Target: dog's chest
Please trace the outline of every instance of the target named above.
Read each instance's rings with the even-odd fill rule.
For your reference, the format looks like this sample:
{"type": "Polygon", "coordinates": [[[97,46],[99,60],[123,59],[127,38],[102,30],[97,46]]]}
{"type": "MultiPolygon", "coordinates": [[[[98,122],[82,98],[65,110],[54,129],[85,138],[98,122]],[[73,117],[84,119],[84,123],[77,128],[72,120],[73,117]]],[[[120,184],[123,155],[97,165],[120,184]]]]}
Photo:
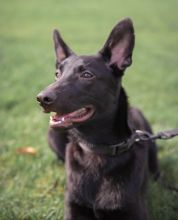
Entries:
{"type": "Polygon", "coordinates": [[[114,178],[108,177],[104,175],[105,170],[103,169],[108,161],[94,154],[90,154],[84,155],[83,151],[79,150],[77,145],[68,147],[68,151],[66,155],[67,156],[66,161],[67,183],[67,193],[70,200],[78,203],[79,204],[87,206],[91,208],[100,209],[114,209],[122,207],[124,205],[125,195],[124,182],[120,181],[116,181],[114,178]]]}

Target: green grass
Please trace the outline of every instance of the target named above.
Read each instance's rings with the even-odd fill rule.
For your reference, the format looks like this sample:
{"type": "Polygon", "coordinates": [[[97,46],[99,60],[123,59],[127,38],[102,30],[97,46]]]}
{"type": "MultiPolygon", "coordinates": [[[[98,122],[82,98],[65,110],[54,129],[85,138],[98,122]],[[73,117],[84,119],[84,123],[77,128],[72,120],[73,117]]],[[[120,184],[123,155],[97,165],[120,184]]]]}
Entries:
{"type": "MultiPolygon", "coordinates": [[[[152,0],[148,1],[144,0],[131,1],[127,0],[92,0],[88,1],[76,0],[59,0],[43,1],[32,0],[28,1],[22,0],[0,0],[0,89],[0,120],[1,124],[0,137],[0,220],[61,220],[63,215],[65,179],[65,174],[63,164],[57,161],[47,145],[46,138],[46,133],[48,125],[48,115],[43,114],[37,104],[35,98],[36,94],[45,86],[52,82],[54,77],[54,54],[51,34],[53,29],[59,27],[65,39],[78,54],[94,53],[101,48],[108,34],[115,23],[123,17],[129,16],[134,20],[136,32],[136,45],[134,53],[134,62],[125,75],[124,83],[132,104],[142,109],[152,125],[155,132],[178,126],[178,74],[177,70],[178,66],[178,0],[152,0]],[[39,151],[36,156],[17,154],[17,148],[30,145],[39,151]]],[[[178,194],[163,187],[158,183],[151,182],[149,186],[148,195],[149,211],[151,220],[178,220],[178,194]]],[[[170,141],[159,142],[159,156],[164,182],[178,188],[178,138],[170,141]]]]}

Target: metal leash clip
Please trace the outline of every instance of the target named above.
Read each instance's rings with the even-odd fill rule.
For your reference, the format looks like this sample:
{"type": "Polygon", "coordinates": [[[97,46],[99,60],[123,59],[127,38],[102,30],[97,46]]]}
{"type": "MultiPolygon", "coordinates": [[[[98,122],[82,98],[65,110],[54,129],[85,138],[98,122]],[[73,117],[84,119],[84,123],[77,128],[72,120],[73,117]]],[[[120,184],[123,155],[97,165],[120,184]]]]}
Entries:
{"type": "Polygon", "coordinates": [[[153,135],[150,133],[146,131],[137,130],[135,131],[136,135],[135,142],[144,141],[153,140],[154,139],[154,135],[153,135]]]}

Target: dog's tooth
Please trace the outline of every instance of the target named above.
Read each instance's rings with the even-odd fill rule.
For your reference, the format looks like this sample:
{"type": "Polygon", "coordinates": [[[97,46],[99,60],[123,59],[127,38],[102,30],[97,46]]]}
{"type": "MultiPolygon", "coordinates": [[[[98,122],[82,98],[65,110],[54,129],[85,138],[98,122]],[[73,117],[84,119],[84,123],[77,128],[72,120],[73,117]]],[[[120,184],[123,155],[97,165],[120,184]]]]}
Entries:
{"type": "Polygon", "coordinates": [[[81,108],[83,109],[78,110],[78,113],[82,113],[85,112],[85,108],[81,108]]]}
{"type": "Polygon", "coordinates": [[[61,120],[63,123],[65,120],[65,118],[63,116],[61,120]]]}
{"type": "Polygon", "coordinates": [[[79,111],[76,111],[74,115],[75,115],[78,114],[76,115],[81,114],[81,110],[77,110],[79,111]]]}
{"type": "Polygon", "coordinates": [[[81,111],[82,112],[86,111],[86,108],[82,108],[81,111]]]}

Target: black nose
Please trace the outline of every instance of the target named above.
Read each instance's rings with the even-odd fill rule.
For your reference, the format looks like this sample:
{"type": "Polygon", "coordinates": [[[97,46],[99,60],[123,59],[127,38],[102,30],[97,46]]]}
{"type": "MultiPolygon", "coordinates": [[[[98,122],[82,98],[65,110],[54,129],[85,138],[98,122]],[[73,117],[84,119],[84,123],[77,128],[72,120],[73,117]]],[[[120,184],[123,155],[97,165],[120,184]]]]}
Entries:
{"type": "Polygon", "coordinates": [[[55,99],[54,95],[50,94],[45,94],[44,92],[40,92],[37,96],[37,101],[44,105],[49,105],[53,104],[53,103],[55,99]]]}

